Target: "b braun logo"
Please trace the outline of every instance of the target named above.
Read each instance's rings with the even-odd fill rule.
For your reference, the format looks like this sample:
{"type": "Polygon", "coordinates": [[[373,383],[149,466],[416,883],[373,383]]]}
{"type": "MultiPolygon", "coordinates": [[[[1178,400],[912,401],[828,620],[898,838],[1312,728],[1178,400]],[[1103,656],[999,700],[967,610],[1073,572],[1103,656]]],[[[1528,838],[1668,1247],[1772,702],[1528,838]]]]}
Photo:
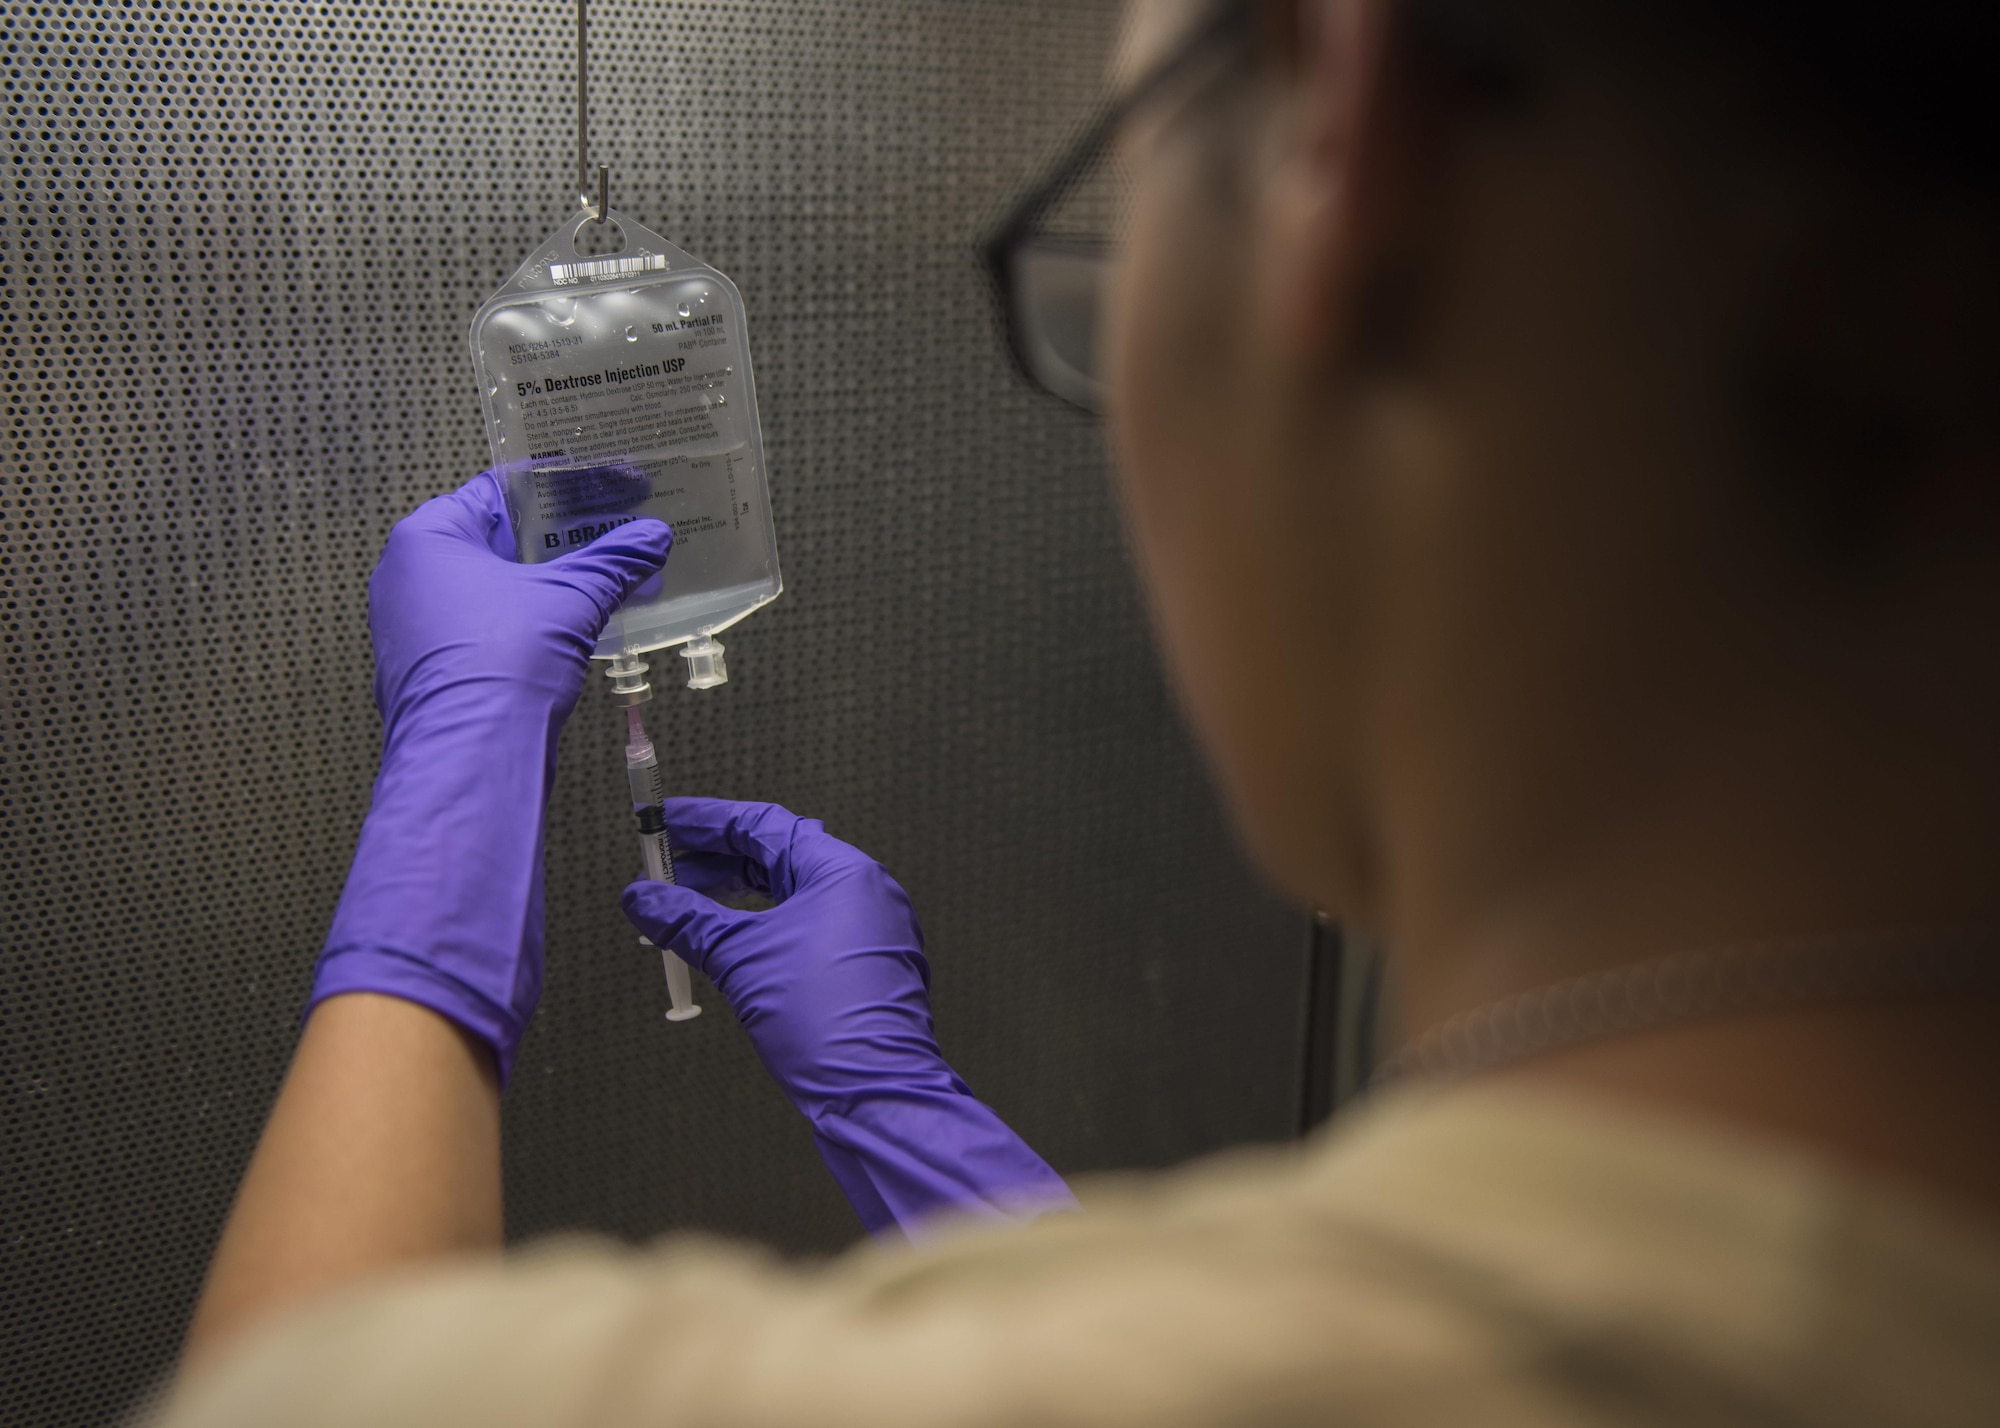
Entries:
{"type": "Polygon", "coordinates": [[[628,523],[638,517],[626,515],[601,523],[585,524],[543,534],[542,540],[545,549],[559,549],[587,544],[618,526],[628,523]]]}

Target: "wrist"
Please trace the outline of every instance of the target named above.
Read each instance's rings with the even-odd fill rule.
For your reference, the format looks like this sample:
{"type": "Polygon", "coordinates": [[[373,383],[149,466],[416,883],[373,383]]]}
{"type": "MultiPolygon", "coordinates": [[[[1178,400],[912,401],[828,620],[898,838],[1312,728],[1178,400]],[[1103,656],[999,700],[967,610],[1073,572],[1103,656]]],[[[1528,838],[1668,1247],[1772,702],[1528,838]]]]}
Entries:
{"type": "Polygon", "coordinates": [[[544,707],[516,702],[480,705],[461,702],[444,707],[432,706],[403,714],[385,729],[382,754],[361,839],[420,828],[425,839],[442,842],[483,840],[495,818],[539,824],[553,781],[562,716],[544,707]]]}
{"type": "Polygon", "coordinates": [[[419,718],[398,721],[386,738],[382,764],[348,878],[317,966],[310,1006],[348,992],[377,992],[429,1007],[492,1048],[504,1082],[513,1052],[538,999],[541,979],[543,825],[559,723],[553,715],[504,706],[486,708],[462,703],[449,711],[432,707],[419,718]]]}
{"type": "Polygon", "coordinates": [[[870,1233],[920,1236],[925,1224],[948,1216],[1017,1220],[1076,1205],[1068,1186],[999,1116],[960,1085],[949,1094],[896,1088],[810,1116],[817,1150],[870,1233]]]}
{"type": "Polygon", "coordinates": [[[329,945],[320,957],[302,1019],[309,1020],[324,1003],[336,998],[357,994],[383,996],[424,1008],[451,1023],[470,1039],[485,1048],[501,1087],[509,1080],[513,1056],[526,1022],[510,1007],[494,1001],[483,990],[448,973],[427,958],[392,947],[368,944],[329,945]]]}

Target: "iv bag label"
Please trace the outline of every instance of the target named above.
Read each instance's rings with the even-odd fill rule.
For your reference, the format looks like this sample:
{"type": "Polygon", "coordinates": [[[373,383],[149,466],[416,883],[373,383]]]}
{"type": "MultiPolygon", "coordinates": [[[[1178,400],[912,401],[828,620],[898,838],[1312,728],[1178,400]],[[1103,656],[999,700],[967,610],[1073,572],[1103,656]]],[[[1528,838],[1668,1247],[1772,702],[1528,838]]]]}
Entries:
{"type": "Polygon", "coordinates": [[[579,549],[619,526],[642,516],[664,520],[674,532],[674,546],[663,575],[646,587],[645,598],[664,599],[753,583],[766,574],[764,512],[749,485],[750,451],[742,445],[722,452],[627,457],[615,467],[578,469],[546,467],[507,473],[508,505],[519,559],[536,564],[579,549]]]}
{"type": "Polygon", "coordinates": [[[740,295],[728,279],[620,217],[632,251],[618,258],[585,258],[574,245],[575,218],[475,314],[470,335],[496,471],[505,486],[518,559],[535,563],[559,558],[642,516],[664,520],[675,536],[664,571],[629,597],[601,636],[597,654],[655,648],[727,626],[780,593],[779,576],[740,295]]]}
{"type": "Polygon", "coordinates": [[[692,365],[686,355],[583,374],[597,380],[580,387],[563,385],[577,374],[556,373],[516,380],[521,432],[531,461],[617,458],[644,449],[713,446],[725,440],[727,392],[734,370],[719,357],[692,365]]]}
{"type": "Polygon", "coordinates": [[[750,406],[725,292],[713,280],[694,276],[686,280],[522,302],[493,314],[486,325],[490,350],[534,357],[533,367],[501,375],[493,403],[505,446],[520,453],[505,468],[518,557],[531,563],[556,558],[641,515],[670,524],[676,539],[664,575],[643,592],[645,600],[669,600],[768,579],[770,539],[745,416],[750,406]]]}

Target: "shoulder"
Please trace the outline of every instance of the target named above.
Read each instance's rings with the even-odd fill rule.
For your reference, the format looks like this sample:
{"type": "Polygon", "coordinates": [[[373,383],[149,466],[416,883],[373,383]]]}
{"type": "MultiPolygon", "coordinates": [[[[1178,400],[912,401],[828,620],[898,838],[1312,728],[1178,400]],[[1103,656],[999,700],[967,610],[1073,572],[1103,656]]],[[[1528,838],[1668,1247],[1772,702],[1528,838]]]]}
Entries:
{"type": "Polygon", "coordinates": [[[1829,1391],[1898,1412],[1913,1390],[1883,1369],[1918,1352],[1929,1381],[1984,1417],[1931,1416],[1907,1421],[2000,1421],[2000,1376],[1971,1348],[2000,1308],[2000,1252],[1918,1222],[1864,1194],[1865,1213],[1844,1214],[1853,1189],[1780,1152],[1548,1097],[1491,1094],[1393,1102],[1306,1148],[1234,1155],[1177,1174],[1086,1184],[1083,1210],[1010,1230],[969,1229],[918,1251],[860,1250],[822,1267],[793,1265],[744,1247],[678,1237],[642,1252],[576,1242],[354,1292],[296,1316],[191,1393],[175,1421],[411,1424],[846,1423],[1148,1425],[1320,1421],[1734,1422],[1754,1403],[1763,1419],[1810,1421],[1829,1391]],[[1818,1309],[1857,1305],[1860,1352],[1836,1353],[1818,1309]],[[1939,1298],[1931,1242],[1958,1250],[1954,1297],[1939,1298]],[[1829,1234],[1853,1253],[1826,1255],[1829,1234]]]}

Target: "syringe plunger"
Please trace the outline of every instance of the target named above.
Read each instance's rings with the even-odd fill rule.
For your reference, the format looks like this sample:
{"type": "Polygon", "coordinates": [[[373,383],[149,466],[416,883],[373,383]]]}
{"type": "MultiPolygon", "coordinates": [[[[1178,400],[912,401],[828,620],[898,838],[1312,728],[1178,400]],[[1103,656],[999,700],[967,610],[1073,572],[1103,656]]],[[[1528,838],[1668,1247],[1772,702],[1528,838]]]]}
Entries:
{"type": "Polygon", "coordinates": [[[663,949],[661,953],[670,999],[670,1010],[664,1015],[668,1021],[679,1021],[691,1019],[699,1015],[701,1008],[693,1002],[690,972],[685,963],[671,951],[663,949]]]}

